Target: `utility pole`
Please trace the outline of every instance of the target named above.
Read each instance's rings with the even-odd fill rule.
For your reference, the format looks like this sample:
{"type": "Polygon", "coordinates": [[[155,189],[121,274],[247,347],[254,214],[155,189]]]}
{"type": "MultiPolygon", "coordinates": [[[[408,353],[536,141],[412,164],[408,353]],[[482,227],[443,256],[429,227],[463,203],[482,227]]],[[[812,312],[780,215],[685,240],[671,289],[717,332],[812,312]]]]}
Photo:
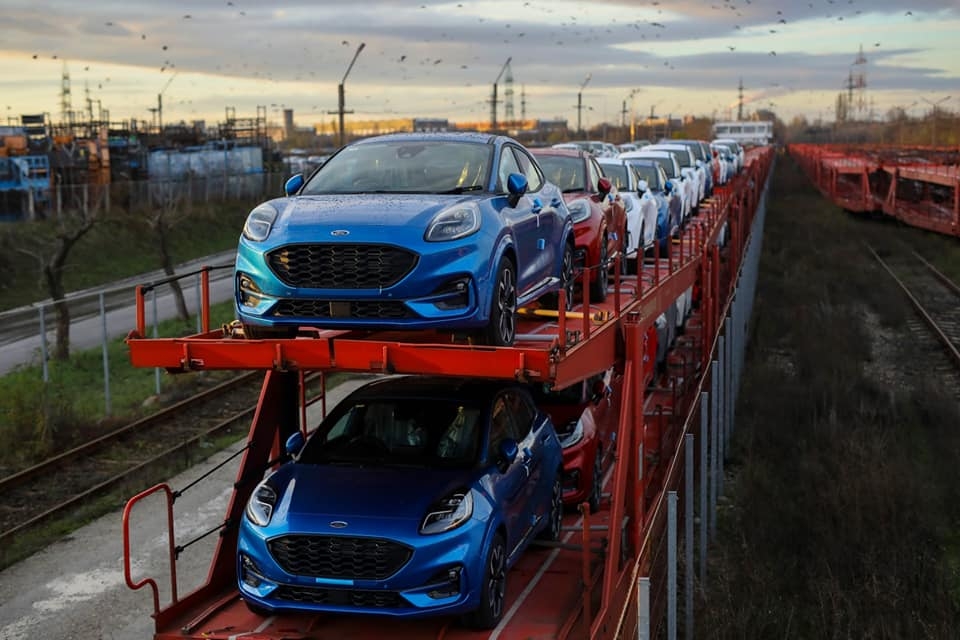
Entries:
{"type": "Polygon", "coordinates": [[[936,146],[936,133],[939,114],[939,105],[951,99],[951,96],[947,96],[936,101],[931,101],[923,97],[921,99],[932,107],[932,121],[931,142],[931,146],[936,146]]]}
{"type": "Polygon", "coordinates": [[[582,137],[583,133],[582,132],[581,116],[582,112],[582,94],[583,90],[590,80],[592,75],[589,72],[581,85],[578,92],[577,117],[577,128],[578,136],[582,137]]]}
{"type": "Polygon", "coordinates": [[[512,57],[508,57],[508,58],[501,69],[493,84],[491,104],[491,131],[495,131],[497,127],[498,82],[510,64],[512,57]]]}
{"type": "Polygon", "coordinates": [[[341,81],[338,86],[338,111],[328,111],[329,114],[339,114],[339,145],[344,147],[345,141],[344,116],[347,113],[353,113],[353,110],[345,111],[345,95],[344,84],[356,60],[360,53],[365,47],[365,43],[360,43],[341,81]]]}

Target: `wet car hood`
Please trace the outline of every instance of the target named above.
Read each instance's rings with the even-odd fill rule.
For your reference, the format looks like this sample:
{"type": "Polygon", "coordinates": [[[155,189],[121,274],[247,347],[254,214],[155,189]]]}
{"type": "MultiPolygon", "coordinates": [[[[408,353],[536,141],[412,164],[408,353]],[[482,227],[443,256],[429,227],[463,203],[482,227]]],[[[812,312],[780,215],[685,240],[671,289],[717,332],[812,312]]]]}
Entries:
{"type": "Polygon", "coordinates": [[[310,519],[318,516],[347,520],[351,518],[422,519],[433,503],[455,491],[469,486],[476,472],[461,469],[389,468],[296,464],[279,471],[271,483],[278,492],[278,502],[275,511],[274,525],[286,520],[292,523],[301,518],[310,519]]]}

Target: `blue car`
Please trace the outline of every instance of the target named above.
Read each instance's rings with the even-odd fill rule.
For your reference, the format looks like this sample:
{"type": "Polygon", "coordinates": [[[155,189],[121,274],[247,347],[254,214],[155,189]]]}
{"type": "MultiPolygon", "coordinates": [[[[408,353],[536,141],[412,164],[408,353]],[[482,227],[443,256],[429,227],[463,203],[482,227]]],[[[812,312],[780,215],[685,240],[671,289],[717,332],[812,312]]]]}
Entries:
{"type": "Polygon", "coordinates": [[[264,614],[279,612],[335,612],[412,617],[440,614],[461,614],[469,627],[492,628],[502,619],[508,572],[534,537],[559,539],[562,517],[562,450],[550,418],[536,407],[528,388],[513,382],[416,376],[394,376],[370,382],[344,399],[305,442],[299,432],[288,438],[287,449],[292,458],[263,480],[253,491],[240,526],[237,562],[239,592],[251,610],[264,614]]]}
{"type": "Polygon", "coordinates": [[[565,286],[572,301],[574,236],[571,216],[557,187],[549,183],[527,149],[509,137],[473,133],[416,133],[381,136],[358,141],[341,149],[307,179],[297,174],[286,183],[286,196],[258,205],[249,215],[239,242],[235,279],[235,309],[248,337],[290,337],[302,326],[336,329],[387,330],[446,330],[464,332],[490,345],[511,345],[516,335],[516,309],[546,295],[554,297],[565,286]]]}
{"type": "Polygon", "coordinates": [[[667,179],[665,171],[659,161],[655,159],[630,158],[624,160],[636,170],[639,180],[641,198],[652,198],[657,204],[657,223],[656,240],[659,245],[659,255],[666,258],[669,254],[671,238],[678,232],[682,219],[681,200],[672,193],[674,187],[673,182],[667,179]]]}

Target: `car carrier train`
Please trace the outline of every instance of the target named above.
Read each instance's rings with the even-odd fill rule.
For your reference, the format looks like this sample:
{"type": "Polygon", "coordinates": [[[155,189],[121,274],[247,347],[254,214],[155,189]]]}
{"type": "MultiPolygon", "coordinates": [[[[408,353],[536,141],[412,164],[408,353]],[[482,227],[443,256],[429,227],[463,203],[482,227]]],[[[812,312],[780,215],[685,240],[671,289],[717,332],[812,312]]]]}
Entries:
{"type": "Polygon", "coordinates": [[[145,320],[144,289],[138,291],[137,326],[127,338],[132,364],[176,373],[220,369],[263,370],[264,382],[205,583],[186,595],[176,589],[176,557],[186,542],[177,538],[176,489],[162,484],[131,498],[124,512],[124,570],[128,587],[153,591],[155,640],[253,638],[592,638],[651,637],[661,625],[677,624],[677,526],[688,553],[705,542],[732,416],[754,281],[745,273],[755,273],[766,183],[774,157],[770,148],[749,150],[743,172],[716,190],[679,232],[665,257],[657,248],[628,276],[619,256],[613,262],[610,290],[603,301],[590,300],[589,269],[579,270],[576,303],[567,305],[565,287],[550,306],[533,301],[518,310],[513,344],[486,343],[443,331],[355,330],[304,326],[281,335],[248,336],[239,324],[212,329],[205,311],[202,332],[188,337],[149,338],[145,320]],[[158,578],[136,575],[135,506],[158,494],[167,500],[171,573],[163,602],[158,578]],[[315,373],[371,373],[388,384],[342,403],[317,422],[307,418],[307,378],[315,373]],[[437,500],[414,504],[403,483],[418,483],[421,492],[435,491],[437,500]],[[351,500],[375,503],[378,514],[361,517],[351,500]],[[365,463],[393,470],[359,473],[365,463]],[[341,467],[308,468],[310,459],[341,467]],[[396,379],[407,379],[405,390],[388,388],[396,379]],[[693,538],[694,516],[700,521],[700,538],[693,538]],[[434,462],[411,473],[426,455],[434,462]]]}

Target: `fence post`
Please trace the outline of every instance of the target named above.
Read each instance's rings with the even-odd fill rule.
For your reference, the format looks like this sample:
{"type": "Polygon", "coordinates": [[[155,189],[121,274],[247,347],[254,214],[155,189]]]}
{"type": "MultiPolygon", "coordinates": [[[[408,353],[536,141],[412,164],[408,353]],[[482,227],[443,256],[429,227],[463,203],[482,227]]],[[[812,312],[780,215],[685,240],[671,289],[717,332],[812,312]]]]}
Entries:
{"type": "MultiPolygon", "coordinates": [[[[718,352],[719,357],[718,396],[718,432],[717,447],[718,451],[716,472],[717,496],[722,496],[724,483],[723,472],[724,462],[726,455],[726,449],[725,445],[727,424],[726,423],[726,390],[728,382],[726,378],[727,367],[726,348],[726,335],[720,335],[718,352]]],[[[725,319],[724,326],[729,330],[729,321],[725,319]]]]}
{"type": "Polygon", "coordinates": [[[104,383],[105,415],[109,417],[112,413],[112,408],[110,388],[110,374],[108,348],[108,339],[106,317],[105,300],[104,291],[99,291],[99,303],[102,333],[102,351],[104,383]]]}
{"type": "Polygon", "coordinates": [[[45,306],[40,303],[39,308],[40,338],[41,357],[42,369],[42,379],[45,384],[49,381],[48,355],[47,344],[47,334],[45,316],[45,306]]]}
{"type": "Polygon", "coordinates": [[[694,576],[694,523],[693,519],[694,507],[694,438],[693,434],[686,434],[685,439],[685,496],[684,519],[685,530],[684,538],[685,594],[685,621],[684,630],[686,638],[693,638],[693,598],[694,576]]]}
{"type": "Polygon", "coordinates": [[[717,495],[718,439],[718,427],[719,401],[718,387],[719,363],[715,358],[711,364],[711,399],[710,441],[709,500],[709,534],[711,539],[715,538],[717,523],[716,515],[717,495]]]}
{"type": "Polygon", "coordinates": [[[700,398],[700,506],[699,512],[700,520],[699,538],[700,548],[700,579],[703,590],[705,589],[707,576],[707,566],[706,562],[707,550],[708,504],[708,491],[709,477],[707,472],[708,466],[708,449],[707,445],[709,432],[709,393],[701,391],[700,398]]]}
{"type": "Polygon", "coordinates": [[[677,549],[677,518],[678,496],[677,491],[669,491],[668,496],[667,551],[667,635],[668,640],[677,640],[677,562],[678,558],[677,549]]]}
{"type": "Polygon", "coordinates": [[[637,636],[638,640],[650,640],[651,635],[650,630],[650,577],[643,576],[638,578],[637,596],[638,616],[638,621],[637,636]]]}

